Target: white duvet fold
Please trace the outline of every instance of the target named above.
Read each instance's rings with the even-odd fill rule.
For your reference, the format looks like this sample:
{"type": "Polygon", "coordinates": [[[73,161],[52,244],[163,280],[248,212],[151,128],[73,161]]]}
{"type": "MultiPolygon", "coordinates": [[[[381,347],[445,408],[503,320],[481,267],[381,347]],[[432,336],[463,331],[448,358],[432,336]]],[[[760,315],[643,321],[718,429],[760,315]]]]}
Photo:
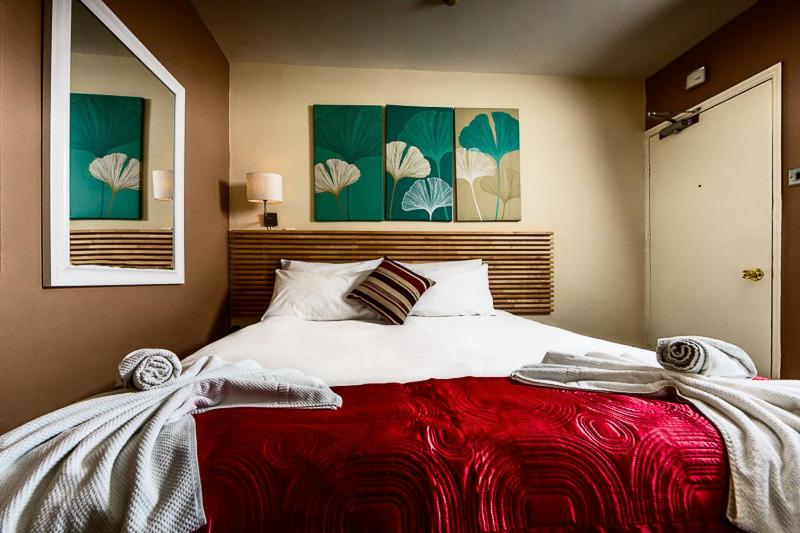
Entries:
{"type": "Polygon", "coordinates": [[[800,380],[750,380],[738,378],[713,377],[671,371],[638,364],[624,357],[598,354],[579,356],[548,352],[540,364],[527,365],[514,372],[511,377],[520,382],[544,386],[654,396],[677,396],[693,405],[715,425],[723,437],[729,458],[731,477],[727,516],[737,527],[754,532],[800,532],[800,380]]]}
{"type": "Polygon", "coordinates": [[[194,420],[189,414],[217,408],[241,406],[299,408],[338,408],[342,399],[319,379],[307,376],[296,370],[266,370],[252,359],[231,363],[215,357],[201,357],[186,367],[180,377],[167,385],[140,392],[115,392],[85,400],[40,417],[0,437],[0,532],[99,531],[169,532],[194,530],[204,524],[195,441],[194,420]]]}
{"type": "Polygon", "coordinates": [[[495,316],[421,317],[410,316],[402,327],[360,320],[350,320],[319,322],[284,316],[271,317],[245,328],[203,348],[184,361],[213,354],[233,361],[246,358],[255,360],[268,368],[292,367],[322,379],[331,386],[400,382],[405,383],[435,378],[444,379],[468,376],[483,377],[505,377],[524,364],[538,361],[549,351],[576,353],[597,352],[625,354],[645,364],[657,364],[654,352],[585,336],[510,314],[499,310],[495,316]]]}

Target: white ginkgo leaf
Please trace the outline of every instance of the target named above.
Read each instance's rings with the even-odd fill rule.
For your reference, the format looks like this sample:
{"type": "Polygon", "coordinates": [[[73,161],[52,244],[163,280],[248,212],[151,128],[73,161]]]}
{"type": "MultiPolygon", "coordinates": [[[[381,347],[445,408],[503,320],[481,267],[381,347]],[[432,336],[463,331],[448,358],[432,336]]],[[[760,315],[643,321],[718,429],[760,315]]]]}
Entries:
{"type": "Polygon", "coordinates": [[[459,146],[456,151],[456,162],[457,178],[466,180],[472,184],[476,178],[486,176],[493,176],[496,172],[496,163],[492,157],[476,149],[467,149],[459,146]]]}
{"type": "Polygon", "coordinates": [[[140,161],[132,157],[126,166],[127,155],[122,153],[113,153],[100,158],[96,158],[89,166],[89,172],[95,178],[107,184],[111,189],[114,194],[123,189],[138,190],[140,187],[140,161]]]}
{"type": "Polygon", "coordinates": [[[430,174],[431,168],[429,163],[418,148],[414,146],[408,146],[404,141],[393,141],[386,144],[386,170],[393,178],[395,182],[407,177],[416,178],[424,178],[430,174]]]}
{"type": "Polygon", "coordinates": [[[425,210],[429,215],[429,220],[432,220],[433,213],[439,208],[452,206],[452,187],[444,180],[438,177],[431,177],[424,180],[416,181],[412,185],[404,195],[402,201],[401,206],[404,211],[425,210]]]}
{"type": "Polygon", "coordinates": [[[361,173],[357,166],[338,159],[329,159],[322,163],[317,163],[314,168],[315,186],[315,192],[326,192],[338,197],[342,190],[346,187],[356,182],[360,177],[361,173]]]}

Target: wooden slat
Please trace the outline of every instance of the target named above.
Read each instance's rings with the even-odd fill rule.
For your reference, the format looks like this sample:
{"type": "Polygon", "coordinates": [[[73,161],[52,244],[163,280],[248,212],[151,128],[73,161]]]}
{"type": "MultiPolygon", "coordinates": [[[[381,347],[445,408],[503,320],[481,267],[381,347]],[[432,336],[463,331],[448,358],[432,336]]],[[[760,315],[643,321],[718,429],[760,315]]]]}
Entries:
{"type": "Polygon", "coordinates": [[[431,262],[481,258],[489,265],[490,286],[496,308],[519,314],[552,314],[554,304],[553,234],[549,232],[452,232],[354,231],[305,231],[291,230],[279,231],[235,230],[229,232],[229,267],[231,316],[235,323],[244,324],[256,321],[267,307],[274,285],[274,272],[281,258],[308,261],[335,262],[353,262],[387,256],[406,262],[431,262]]]}
{"type": "Polygon", "coordinates": [[[70,234],[70,260],[73,265],[98,265],[130,268],[173,269],[173,238],[171,230],[72,230],[70,234]]]}

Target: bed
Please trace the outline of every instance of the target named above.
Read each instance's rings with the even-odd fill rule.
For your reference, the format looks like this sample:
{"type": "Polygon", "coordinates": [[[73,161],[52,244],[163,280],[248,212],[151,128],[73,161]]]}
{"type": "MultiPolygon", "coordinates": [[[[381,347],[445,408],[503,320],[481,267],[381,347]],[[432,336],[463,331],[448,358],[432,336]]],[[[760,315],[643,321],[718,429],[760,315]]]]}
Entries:
{"type": "MultiPolygon", "coordinates": [[[[483,283],[493,311],[475,316],[410,316],[401,327],[370,319],[322,321],[272,315],[200,350],[186,361],[212,355],[231,360],[254,359],[267,368],[291,367],[321,378],[343,398],[342,408],[336,411],[242,409],[211,411],[195,416],[207,531],[376,531],[505,532],[538,531],[718,531],[735,529],[725,519],[729,479],[726,449],[715,427],[691,406],[668,400],[528,386],[508,378],[520,366],[540,362],[547,352],[619,356],[642,365],[657,365],[653,352],[580,335],[516,315],[550,313],[554,305],[553,234],[548,232],[504,233],[340,232],[330,231],[236,232],[229,238],[233,319],[256,322],[270,297],[283,290],[280,269],[287,268],[286,255],[305,261],[356,264],[381,255],[412,263],[419,273],[420,263],[477,260],[488,268],[483,283]]],[[[452,279],[441,277],[432,291],[444,291],[452,279]]],[[[450,296],[459,299],[467,288],[462,279],[450,296]]],[[[309,291],[296,306],[317,293],[309,291]]]]}
{"type": "Polygon", "coordinates": [[[344,400],[339,411],[237,409],[212,411],[195,416],[207,531],[719,531],[733,529],[725,519],[728,485],[728,468],[724,444],[714,427],[689,405],[664,400],[526,386],[509,380],[509,373],[524,364],[538,362],[546,351],[614,354],[655,365],[653,352],[583,336],[500,311],[495,316],[410,317],[403,327],[362,320],[316,322],[285,316],[269,317],[200,350],[189,359],[213,354],[231,360],[254,358],[267,368],[292,367],[324,379],[344,400]]]}
{"type": "Polygon", "coordinates": [[[169,349],[141,349],[127,355],[118,368],[125,385],[132,370],[134,387],[82,401],[44,416],[0,437],[0,488],[0,521],[2,530],[114,530],[225,531],[403,532],[642,531],[735,531],[732,522],[749,531],[797,531],[800,461],[799,383],[758,380],[749,354],[720,340],[691,337],[667,340],[676,352],[660,343],[658,353],[581,335],[509,313],[553,308],[552,237],[505,235],[489,238],[484,235],[406,237],[381,233],[354,238],[344,233],[289,232],[245,237],[246,246],[232,251],[232,276],[238,276],[239,296],[232,299],[234,317],[263,312],[261,320],[205,347],[181,362],[169,349]],[[283,259],[283,251],[305,248],[302,259],[283,259]],[[396,259],[373,255],[385,245],[396,259]]]}

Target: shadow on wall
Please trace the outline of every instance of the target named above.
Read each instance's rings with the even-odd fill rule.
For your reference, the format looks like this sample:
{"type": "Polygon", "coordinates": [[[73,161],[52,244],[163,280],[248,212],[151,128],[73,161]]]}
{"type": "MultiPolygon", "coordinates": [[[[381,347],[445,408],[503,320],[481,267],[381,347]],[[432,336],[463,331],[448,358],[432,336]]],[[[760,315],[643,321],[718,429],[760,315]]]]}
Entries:
{"type": "MultiPolygon", "coordinates": [[[[226,188],[229,190],[228,195],[228,199],[233,198],[246,197],[246,183],[232,183],[226,188]]],[[[229,203],[231,216],[232,215],[244,213],[248,213],[251,211],[249,202],[241,204],[237,203],[229,203]]],[[[221,185],[225,183],[222,181],[221,185]]]]}
{"type": "MultiPolygon", "coordinates": [[[[213,342],[230,333],[231,329],[230,300],[230,291],[228,290],[224,299],[218,304],[212,331],[215,333],[209,342],[213,342]]],[[[207,343],[201,343],[192,346],[190,350],[178,356],[182,358],[187,357],[203,347],[207,346],[207,343]]],[[[267,303],[265,301],[265,310],[267,303]]]]}
{"type": "Polygon", "coordinates": [[[218,182],[219,196],[218,194],[219,202],[219,206],[221,210],[227,213],[229,211],[230,201],[230,190],[229,181],[226,177],[226,179],[220,179],[218,182]]]}

